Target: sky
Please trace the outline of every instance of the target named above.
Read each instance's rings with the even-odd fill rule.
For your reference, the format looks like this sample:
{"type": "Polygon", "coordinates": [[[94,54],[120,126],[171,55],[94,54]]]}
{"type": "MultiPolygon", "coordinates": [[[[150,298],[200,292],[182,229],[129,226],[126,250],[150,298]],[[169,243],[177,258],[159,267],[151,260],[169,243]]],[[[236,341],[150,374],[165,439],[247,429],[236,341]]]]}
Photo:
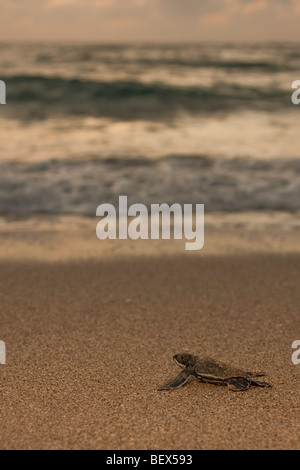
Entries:
{"type": "Polygon", "coordinates": [[[231,41],[300,41],[300,0],[0,0],[0,18],[1,22],[0,41],[36,40],[41,41],[133,42],[231,41]]]}

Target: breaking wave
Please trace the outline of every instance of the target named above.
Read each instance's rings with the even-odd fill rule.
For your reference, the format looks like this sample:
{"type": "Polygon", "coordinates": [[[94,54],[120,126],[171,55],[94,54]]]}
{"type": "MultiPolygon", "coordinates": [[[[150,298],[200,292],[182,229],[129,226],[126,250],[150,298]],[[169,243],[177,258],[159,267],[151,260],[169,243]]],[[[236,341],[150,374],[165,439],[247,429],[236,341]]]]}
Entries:
{"type": "Polygon", "coordinates": [[[277,160],[273,161],[242,159],[225,160],[199,155],[181,157],[177,156],[167,156],[160,159],[152,160],[146,158],[122,159],[108,158],[104,160],[78,161],[60,160],[28,164],[20,163],[2,165],[0,177],[0,214],[12,213],[24,216],[36,213],[61,214],[73,214],[94,216],[96,208],[100,203],[111,203],[117,205],[119,195],[127,195],[130,203],[138,202],[148,205],[155,203],[204,203],[206,212],[221,211],[273,210],[294,212],[300,210],[300,160],[277,160]]]}

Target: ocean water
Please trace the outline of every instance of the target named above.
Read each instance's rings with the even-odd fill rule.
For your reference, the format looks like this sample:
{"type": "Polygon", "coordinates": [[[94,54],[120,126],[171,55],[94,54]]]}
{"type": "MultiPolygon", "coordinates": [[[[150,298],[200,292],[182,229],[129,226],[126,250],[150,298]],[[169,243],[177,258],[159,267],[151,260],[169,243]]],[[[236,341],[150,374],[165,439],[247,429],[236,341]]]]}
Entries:
{"type": "Polygon", "coordinates": [[[0,106],[0,213],[26,216],[37,213],[58,214],[95,215],[96,207],[103,202],[117,203],[119,195],[127,195],[130,203],[204,203],[206,212],[276,211],[297,212],[300,208],[300,107],[291,104],[292,82],[300,78],[300,44],[256,44],[114,45],[0,44],[0,78],[6,82],[8,104],[0,106]]]}

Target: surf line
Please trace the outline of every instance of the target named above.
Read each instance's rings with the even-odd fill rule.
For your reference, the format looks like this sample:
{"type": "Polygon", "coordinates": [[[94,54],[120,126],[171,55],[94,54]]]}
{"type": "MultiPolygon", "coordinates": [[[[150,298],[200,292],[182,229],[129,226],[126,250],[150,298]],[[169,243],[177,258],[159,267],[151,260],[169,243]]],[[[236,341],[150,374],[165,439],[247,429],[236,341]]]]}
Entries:
{"type": "Polygon", "coordinates": [[[102,218],[97,225],[96,232],[98,239],[102,240],[109,239],[114,240],[118,239],[145,240],[159,240],[157,239],[169,240],[172,238],[179,240],[186,239],[185,250],[201,250],[204,245],[204,204],[195,204],[195,213],[193,210],[193,204],[184,204],[183,207],[177,203],[172,204],[171,206],[165,203],[161,204],[151,204],[149,213],[146,205],[137,203],[133,204],[128,207],[128,200],[127,196],[119,196],[119,203],[118,210],[111,204],[106,203],[99,205],[96,211],[96,216],[102,218]]]}

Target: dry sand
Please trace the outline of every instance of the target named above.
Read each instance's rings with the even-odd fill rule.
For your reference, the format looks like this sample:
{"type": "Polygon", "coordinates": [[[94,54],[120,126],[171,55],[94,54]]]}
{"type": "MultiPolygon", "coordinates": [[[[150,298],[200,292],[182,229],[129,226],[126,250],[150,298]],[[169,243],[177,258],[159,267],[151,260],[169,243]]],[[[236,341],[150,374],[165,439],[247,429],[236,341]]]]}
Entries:
{"type": "Polygon", "coordinates": [[[198,254],[186,253],[178,244],[121,242],[103,244],[97,240],[88,220],[75,230],[72,224],[59,230],[50,227],[3,223],[0,235],[0,306],[0,339],[7,343],[7,365],[0,365],[0,411],[1,423],[0,448],[8,449],[300,449],[300,367],[291,363],[292,342],[300,338],[300,272],[299,227],[288,230],[273,226],[268,228],[228,226],[207,228],[205,249],[198,254]],[[269,389],[251,388],[248,392],[234,393],[223,387],[193,383],[174,391],[157,392],[157,387],[180,371],[172,361],[173,354],[183,351],[213,356],[246,369],[264,370],[273,387],[269,389]]]}

